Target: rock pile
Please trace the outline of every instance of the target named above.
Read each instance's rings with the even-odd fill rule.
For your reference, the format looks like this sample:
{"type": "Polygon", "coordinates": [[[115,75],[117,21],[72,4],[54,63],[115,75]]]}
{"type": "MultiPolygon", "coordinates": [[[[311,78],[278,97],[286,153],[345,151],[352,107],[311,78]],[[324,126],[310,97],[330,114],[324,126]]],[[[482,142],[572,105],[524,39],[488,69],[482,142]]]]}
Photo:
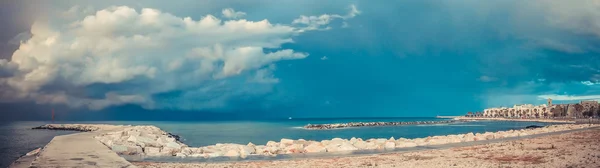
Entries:
{"type": "Polygon", "coordinates": [[[554,125],[541,128],[479,133],[472,133],[442,136],[432,136],[424,138],[409,139],[403,138],[396,139],[392,137],[388,139],[381,138],[364,140],[360,138],[356,138],[346,139],[336,138],[329,140],[318,141],[282,139],[279,142],[271,141],[264,145],[257,145],[250,143],[246,145],[229,143],[200,147],[189,147],[176,140],[174,137],[154,126],[139,126],[128,128],[122,131],[109,133],[96,137],[102,142],[120,154],[131,155],[160,156],[201,157],[207,158],[216,157],[239,157],[244,158],[254,155],[274,156],[280,154],[316,153],[317,152],[335,152],[339,153],[350,152],[358,150],[392,150],[396,148],[402,148],[419,146],[436,145],[465,142],[498,139],[510,137],[517,137],[537,134],[589,127],[591,125],[554,125]]]}
{"type": "Polygon", "coordinates": [[[63,130],[76,131],[87,132],[96,131],[100,129],[101,128],[95,125],[77,124],[47,124],[45,125],[44,125],[32,128],[33,129],[39,129],[58,130],[63,130]]]}
{"type": "Polygon", "coordinates": [[[412,125],[433,124],[444,124],[457,122],[457,120],[444,120],[440,121],[424,121],[402,122],[353,122],[347,123],[325,124],[309,124],[303,127],[306,129],[318,130],[325,129],[336,129],[350,127],[358,127],[379,126],[391,126],[408,125],[412,125]]]}
{"type": "Polygon", "coordinates": [[[163,131],[157,127],[153,126],[130,126],[118,131],[105,133],[94,137],[117,153],[123,155],[136,155],[159,156],[174,156],[178,153],[181,153],[187,146],[179,141],[179,136],[174,135],[163,131]]]}

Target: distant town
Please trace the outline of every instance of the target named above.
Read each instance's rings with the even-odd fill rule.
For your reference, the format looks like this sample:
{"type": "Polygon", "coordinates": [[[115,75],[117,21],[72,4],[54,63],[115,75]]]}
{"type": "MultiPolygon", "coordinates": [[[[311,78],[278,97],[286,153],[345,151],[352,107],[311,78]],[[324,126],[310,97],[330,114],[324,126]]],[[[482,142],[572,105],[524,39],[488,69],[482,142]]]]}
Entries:
{"type": "Polygon", "coordinates": [[[529,104],[517,105],[512,106],[514,107],[506,107],[492,108],[484,109],[483,112],[468,112],[464,117],[474,117],[497,118],[579,118],[596,117],[600,116],[600,105],[598,101],[592,100],[587,100],[572,104],[552,104],[552,99],[548,99],[547,104],[537,105],[537,106],[529,104]]]}

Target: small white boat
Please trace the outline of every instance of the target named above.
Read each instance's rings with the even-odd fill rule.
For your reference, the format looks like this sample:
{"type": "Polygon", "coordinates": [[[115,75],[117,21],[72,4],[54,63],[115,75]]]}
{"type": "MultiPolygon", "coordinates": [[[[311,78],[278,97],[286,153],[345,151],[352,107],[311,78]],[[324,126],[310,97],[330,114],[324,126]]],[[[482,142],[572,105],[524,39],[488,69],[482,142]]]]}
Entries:
{"type": "Polygon", "coordinates": [[[293,118],[291,117],[287,118],[290,120],[293,118]]]}

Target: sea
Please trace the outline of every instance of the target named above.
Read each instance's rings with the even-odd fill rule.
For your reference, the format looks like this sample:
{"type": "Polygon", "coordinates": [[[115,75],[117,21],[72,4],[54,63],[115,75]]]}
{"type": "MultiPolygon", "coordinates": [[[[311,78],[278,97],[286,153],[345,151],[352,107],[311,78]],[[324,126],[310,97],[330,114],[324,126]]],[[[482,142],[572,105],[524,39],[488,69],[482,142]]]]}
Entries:
{"type": "MultiPolygon", "coordinates": [[[[420,118],[353,118],[293,119],[245,121],[238,120],[234,121],[62,121],[53,123],[79,123],[102,124],[133,125],[154,125],[166,131],[180,136],[185,144],[194,147],[213,145],[217,143],[228,143],[247,144],[251,142],[258,145],[265,144],[269,141],[278,141],[283,138],[313,140],[317,141],[335,138],[349,139],[353,137],[365,139],[374,138],[419,138],[440,135],[491,132],[514,129],[521,129],[531,125],[545,126],[550,123],[499,121],[476,121],[441,124],[393,126],[363,127],[326,130],[308,130],[301,128],[305,125],[313,124],[360,122],[387,122],[418,121],[436,121],[448,119],[422,117],[420,118]]],[[[72,131],[34,130],[30,128],[53,122],[39,121],[16,121],[0,123],[0,161],[0,167],[6,167],[21,156],[28,152],[45,145],[55,136],[76,133],[72,131]]]]}

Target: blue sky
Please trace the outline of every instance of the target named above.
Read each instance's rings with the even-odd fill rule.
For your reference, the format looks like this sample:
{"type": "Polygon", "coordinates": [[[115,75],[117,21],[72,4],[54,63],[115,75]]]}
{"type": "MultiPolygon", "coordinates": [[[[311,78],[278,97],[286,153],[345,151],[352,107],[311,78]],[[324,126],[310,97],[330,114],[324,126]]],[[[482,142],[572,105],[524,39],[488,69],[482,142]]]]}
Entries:
{"type": "Polygon", "coordinates": [[[551,97],[558,103],[600,98],[600,14],[596,11],[600,6],[592,0],[569,2],[554,0],[516,1],[478,1],[474,0],[446,1],[421,0],[392,2],[354,1],[231,1],[180,1],[167,3],[159,1],[76,1],[60,0],[51,2],[15,1],[3,2],[0,21],[9,26],[0,35],[3,44],[0,50],[0,99],[10,119],[38,119],[54,107],[65,119],[132,120],[159,119],[175,115],[185,116],[171,119],[224,117],[235,116],[239,118],[300,117],[388,117],[458,115],[491,107],[528,103],[541,104],[551,97]]]}

